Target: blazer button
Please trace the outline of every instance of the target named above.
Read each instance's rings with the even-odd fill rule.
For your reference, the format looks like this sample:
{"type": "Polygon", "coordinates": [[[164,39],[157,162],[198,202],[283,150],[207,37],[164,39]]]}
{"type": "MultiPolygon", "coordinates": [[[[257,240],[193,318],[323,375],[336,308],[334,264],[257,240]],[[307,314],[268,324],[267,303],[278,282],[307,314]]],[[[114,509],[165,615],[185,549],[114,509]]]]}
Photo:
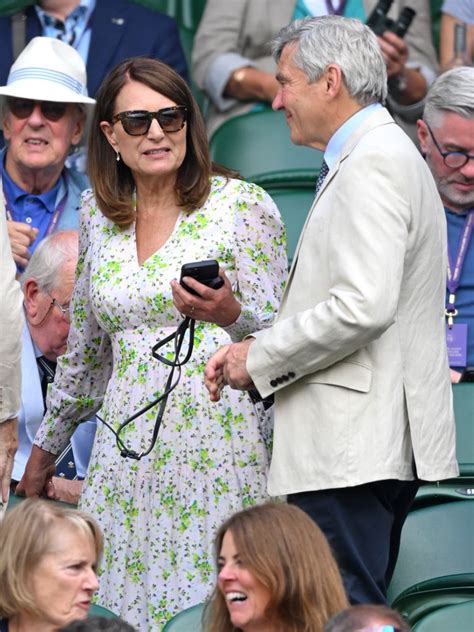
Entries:
{"type": "Polygon", "coordinates": [[[295,378],[295,373],[293,371],[289,371],[288,373],[288,377],[291,378],[295,378]]]}
{"type": "Polygon", "coordinates": [[[289,376],[287,375],[283,375],[281,379],[285,382],[289,380],[289,376]]]}
{"type": "Polygon", "coordinates": [[[270,384],[272,387],[276,387],[278,384],[277,380],[273,379],[271,381],[270,379],[270,384]]]}

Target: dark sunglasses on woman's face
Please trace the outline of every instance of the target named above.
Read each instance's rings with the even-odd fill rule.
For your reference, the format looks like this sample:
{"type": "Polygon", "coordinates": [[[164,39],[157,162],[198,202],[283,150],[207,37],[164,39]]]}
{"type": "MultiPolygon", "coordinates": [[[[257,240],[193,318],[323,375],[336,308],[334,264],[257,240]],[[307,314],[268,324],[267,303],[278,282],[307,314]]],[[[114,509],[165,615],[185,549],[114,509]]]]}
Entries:
{"type": "Polygon", "coordinates": [[[27,99],[11,97],[7,97],[7,106],[10,112],[18,119],[25,119],[32,115],[37,103],[39,105],[42,115],[48,120],[54,122],[58,121],[65,115],[68,104],[60,102],[38,101],[27,99]]]}
{"type": "Polygon", "coordinates": [[[187,118],[187,110],[186,106],[174,106],[161,109],[155,112],[143,110],[136,110],[121,112],[112,117],[112,122],[115,123],[120,120],[124,130],[128,135],[137,136],[148,134],[153,119],[156,119],[163,131],[168,133],[180,131],[183,128],[187,118]]]}

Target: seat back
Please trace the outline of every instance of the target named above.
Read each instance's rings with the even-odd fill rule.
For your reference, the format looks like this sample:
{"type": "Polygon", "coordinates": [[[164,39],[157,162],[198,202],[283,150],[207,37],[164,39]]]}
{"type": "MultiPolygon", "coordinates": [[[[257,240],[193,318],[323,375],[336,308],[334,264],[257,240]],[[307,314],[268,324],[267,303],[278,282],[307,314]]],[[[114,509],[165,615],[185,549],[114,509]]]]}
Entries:
{"type": "Polygon", "coordinates": [[[472,632],[474,629],[474,600],[470,600],[463,603],[441,608],[429,614],[421,619],[413,628],[413,632],[434,632],[441,631],[472,632]]]}
{"type": "Polygon", "coordinates": [[[457,458],[459,463],[461,476],[468,477],[474,477],[474,383],[460,383],[453,385],[453,390],[454,408],[456,424],[456,446],[457,458]]]}
{"type": "Polygon", "coordinates": [[[163,632],[202,632],[202,626],[201,622],[204,609],[204,604],[198,604],[180,612],[167,622],[163,629],[163,632]]]}
{"type": "Polygon", "coordinates": [[[474,522],[474,503],[458,501],[418,509],[409,513],[402,531],[400,551],[393,577],[388,590],[389,603],[395,604],[402,594],[407,592],[422,584],[424,590],[428,590],[432,582],[431,588],[441,589],[450,585],[450,576],[453,576],[453,583],[458,583],[461,576],[463,585],[467,584],[474,585],[474,548],[473,544],[474,522]]]}
{"type": "Polygon", "coordinates": [[[98,616],[110,619],[115,619],[120,618],[116,614],[104,607],[100,606],[96,604],[92,604],[89,611],[89,617],[98,616]]]}
{"type": "Polygon", "coordinates": [[[232,169],[239,171],[244,178],[255,181],[255,176],[261,176],[269,173],[298,171],[305,170],[312,172],[315,183],[322,161],[322,152],[306,147],[293,145],[290,139],[290,133],[283,114],[268,109],[232,118],[217,129],[212,136],[210,142],[211,157],[214,161],[232,169]]]}

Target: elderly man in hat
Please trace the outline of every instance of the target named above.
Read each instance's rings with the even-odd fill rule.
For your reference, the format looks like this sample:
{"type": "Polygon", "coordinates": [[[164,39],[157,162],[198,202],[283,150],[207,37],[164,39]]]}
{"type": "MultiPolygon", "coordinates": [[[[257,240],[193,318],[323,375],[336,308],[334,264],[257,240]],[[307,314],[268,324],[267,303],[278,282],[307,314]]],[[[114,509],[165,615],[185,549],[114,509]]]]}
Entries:
{"type": "Polygon", "coordinates": [[[65,167],[65,161],[71,150],[79,145],[86,125],[86,119],[95,101],[87,96],[85,66],[79,54],[70,46],[58,40],[45,37],[36,37],[28,45],[11,68],[6,86],[0,87],[0,97],[2,101],[2,127],[7,146],[0,156],[0,178],[7,214],[9,235],[13,256],[19,270],[24,268],[37,245],[45,236],[59,229],[76,228],[78,224],[78,209],[81,192],[88,187],[87,177],[65,167]]]}

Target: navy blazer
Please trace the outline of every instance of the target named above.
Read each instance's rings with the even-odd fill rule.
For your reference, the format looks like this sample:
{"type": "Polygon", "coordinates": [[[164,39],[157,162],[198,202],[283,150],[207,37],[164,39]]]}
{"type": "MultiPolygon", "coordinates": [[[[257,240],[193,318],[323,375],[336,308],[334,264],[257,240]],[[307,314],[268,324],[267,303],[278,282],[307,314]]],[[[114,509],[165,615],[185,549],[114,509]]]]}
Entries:
{"type": "MultiPolygon", "coordinates": [[[[126,58],[138,55],[151,57],[166,63],[176,70],[185,80],[189,80],[186,60],[181,44],[178,27],[174,19],[166,15],[135,4],[126,0],[97,0],[93,16],[91,39],[87,62],[88,95],[94,97],[105,75],[118,63],[126,58]]],[[[1,17],[0,22],[0,85],[6,85],[8,75],[12,62],[12,38],[10,17],[1,17]]],[[[26,34],[27,43],[34,37],[42,35],[41,25],[34,7],[30,6],[26,10],[27,21],[26,34]]]]}

